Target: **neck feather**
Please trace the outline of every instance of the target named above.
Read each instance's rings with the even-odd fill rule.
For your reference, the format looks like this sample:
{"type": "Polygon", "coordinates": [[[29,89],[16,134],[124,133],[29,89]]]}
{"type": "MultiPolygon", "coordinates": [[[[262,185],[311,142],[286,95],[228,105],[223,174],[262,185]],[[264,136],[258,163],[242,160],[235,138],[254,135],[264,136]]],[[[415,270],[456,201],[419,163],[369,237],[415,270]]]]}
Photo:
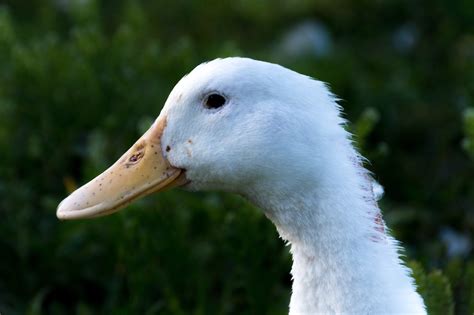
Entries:
{"type": "Polygon", "coordinates": [[[370,178],[360,163],[354,151],[347,160],[327,161],[337,167],[328,167],[322,178],[320,172],[306,171],[305,182],[282,189],[281,185],[274,186],[279,191],[272,191],[267,185],[261,193],[257,191],[252,193],[250,199],[260,206],[276,226],[281,237],[290,244],[293,258],[293,266],[291,271],[293,278],[293,292],[290,305],[290,314],[374,314],[426,314],[423,301],[416,291],[409,269],[402,264],[399,258],[397,241],[385,232],[385,227],[377,204],[373,196],[370,178]]]}

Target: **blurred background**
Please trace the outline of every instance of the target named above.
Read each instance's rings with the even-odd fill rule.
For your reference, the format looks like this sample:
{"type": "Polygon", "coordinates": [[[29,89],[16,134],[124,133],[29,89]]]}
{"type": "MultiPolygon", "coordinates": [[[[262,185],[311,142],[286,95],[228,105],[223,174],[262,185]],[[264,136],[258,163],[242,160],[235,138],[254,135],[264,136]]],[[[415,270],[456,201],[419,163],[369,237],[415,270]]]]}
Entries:
{"type": "Polygon", "coordinates": [[[472,314],[474,310],[474,261],[473,256],[474,200],[474,1],[365,1],[331,0],[253,1],[247,0],[221,1],[33,0],[0,1],[0,314],[287,314],[291,284],[291,257],[269,221],[246,201],[232,194],[173,191],[143,199],[118,214],[90,221],[60,222],[55,217],[56,205],[69,193],[114,162],[151,124],[175,83],[198,64],[212,58],[238,55],[275,62],[329,83],[333,92],[339,96],[361,152],[371,161],[367,166],[387,191],[380,204],[388,226],[406,248],[406,262],[412,267],[431,314],[472,314]]]}

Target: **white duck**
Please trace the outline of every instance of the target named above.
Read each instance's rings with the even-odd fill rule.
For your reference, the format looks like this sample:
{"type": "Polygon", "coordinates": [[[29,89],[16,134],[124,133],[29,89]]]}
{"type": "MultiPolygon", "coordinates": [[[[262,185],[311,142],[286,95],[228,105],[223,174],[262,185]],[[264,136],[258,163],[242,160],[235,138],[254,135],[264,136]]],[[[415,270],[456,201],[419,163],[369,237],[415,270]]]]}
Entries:
{"type": "Polygon", "coordinates": [[[198,66],[175,86],[155,123],[118,161],[102,174],[74,192],[59,205],[56,215],[61,219],[86,218],[100,216],[114,212],[141,196],[170,187],[181,186],[190,190],[222,190],[240,194],[258,206],[275,225],[282,238],[291,244],[293,286],[289,314],[426,314],[423,300],[417,292],[409,269],[400,262],[397,241],[385,232],[385,227],[372,190],[371,178],[362,165],[361,158],[352,145],[350,134],[343,128],[345,121],[340,116],[340,108],[324,83],[274,64],[243,58],[227,58],[212,61],[198,66]]]}

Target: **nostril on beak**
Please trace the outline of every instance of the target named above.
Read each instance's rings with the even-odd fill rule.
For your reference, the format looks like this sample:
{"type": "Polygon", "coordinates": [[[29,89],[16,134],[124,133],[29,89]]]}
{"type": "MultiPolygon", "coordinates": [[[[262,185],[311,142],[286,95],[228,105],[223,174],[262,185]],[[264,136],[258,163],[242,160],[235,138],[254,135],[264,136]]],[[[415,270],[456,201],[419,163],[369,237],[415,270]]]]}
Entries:
{"type": "Polygon", "coordinates": [[[129,162],[134,163],[140,160],[144,155],[144,153],[143,152],[139,152],[135,154],[134,154],[129,158],[129,162]]]}

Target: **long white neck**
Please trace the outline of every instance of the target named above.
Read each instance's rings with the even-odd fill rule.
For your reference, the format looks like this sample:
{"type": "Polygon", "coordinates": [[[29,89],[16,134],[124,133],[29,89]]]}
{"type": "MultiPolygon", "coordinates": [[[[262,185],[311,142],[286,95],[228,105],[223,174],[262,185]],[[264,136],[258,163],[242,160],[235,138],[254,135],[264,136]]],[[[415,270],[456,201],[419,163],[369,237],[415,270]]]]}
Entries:
{"type": "MultiPolygon", "coordinates": [[[[290,314],[421,314],[425,313],[423,302],[417,293],[408,269],[402,265],[398,257],[397,244],[392,238],[380,232],[381,228],[376,226],[376,221],[368,222],[366,227],[356,226],[361,219],[351,215],[343,220],[336,220],[336,216],[328,217],[324,220],[319,220],[314,217],[312,223],[308,222],[308,226],[313,225],[312,233],[303,230],[302,234],[308,234],[302,238],[291,241],[291,252],[293,256],[294,263],[291,271],[294,279],[293,286],[293,293],[290,306],[290,314]],[[368,229],[374,229],[371,233],[368,229]]],[[[357,206],[346,204],[344,208],[336,209],[338,202],[327,200],[312,208],[302,210],[319,213],[323,209],[332,210],[334,215],[342,210],[345,213],[356,210],[357,206]]],[[[370,214],[366,212],[367,218],[370,214]]]]}
{"type": "Polygon", "coordinates": [[[292,269],[293,283],[290,311],[291,315],[336,314],[426,314],[423,301],[417,292],[409,269],[402,264],[399,258],[397,242],[385,232],[385,227],[371,189],[370,180],[358,162],[349,156],[358,157],[350,149],[348,160],[327,160],[328,166],[323,177],[319,173],[306,169],[307,174],[300,178],[301,182],[288,186],[284,190],[279,184],[274,192],[268,185],[260,192],[254,192],[250,198],[264,210],[266,214],[275,224],[282,238],[290,243],[293,257],[293,265],[292,269]]]}

